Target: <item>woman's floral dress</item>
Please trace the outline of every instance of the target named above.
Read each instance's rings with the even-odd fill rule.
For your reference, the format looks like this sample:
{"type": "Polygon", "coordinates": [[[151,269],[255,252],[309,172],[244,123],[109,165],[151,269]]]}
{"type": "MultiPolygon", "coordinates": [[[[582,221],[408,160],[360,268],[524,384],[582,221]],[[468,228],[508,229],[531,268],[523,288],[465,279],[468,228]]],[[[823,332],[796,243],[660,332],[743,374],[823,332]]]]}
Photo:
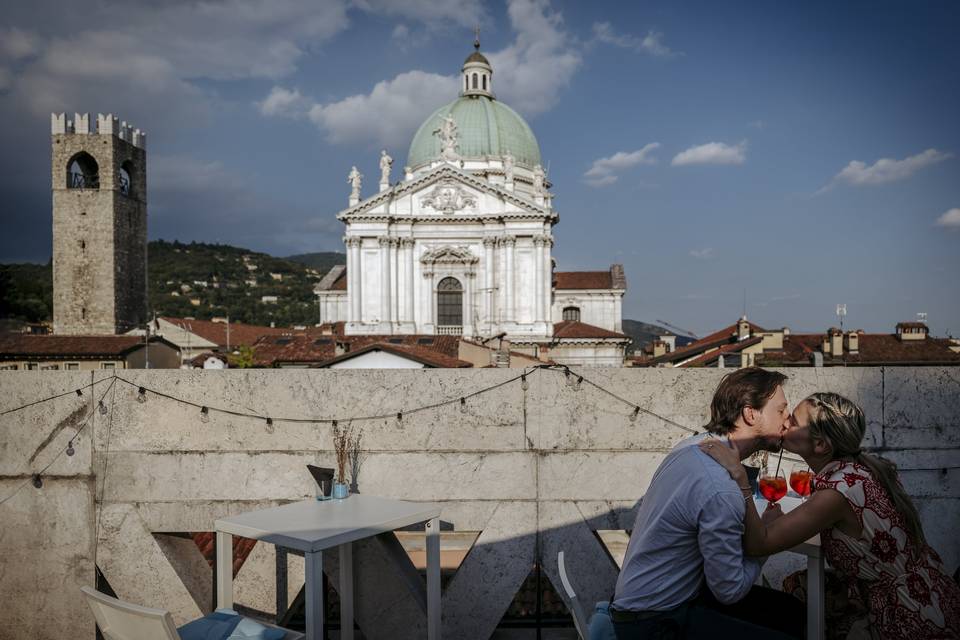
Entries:
{"type": "Polygon", "coordinates": [[[939,556],[928,546],[921,546],[909,540],[903,516],[897,511],[884,489],[873,477],[868,468],[855,462],[838,460],[828,464],[814,479],[814,490],[835,489],[847,499],[862,527],[861,536],[854,538],[833,527],[821,532],[821,543],[827,560],[839,573],[854,582],[868,609],[871,636],[884,638],[921,638],[925,640],[960,637],[960,587],[946,575],[939,556]]]}

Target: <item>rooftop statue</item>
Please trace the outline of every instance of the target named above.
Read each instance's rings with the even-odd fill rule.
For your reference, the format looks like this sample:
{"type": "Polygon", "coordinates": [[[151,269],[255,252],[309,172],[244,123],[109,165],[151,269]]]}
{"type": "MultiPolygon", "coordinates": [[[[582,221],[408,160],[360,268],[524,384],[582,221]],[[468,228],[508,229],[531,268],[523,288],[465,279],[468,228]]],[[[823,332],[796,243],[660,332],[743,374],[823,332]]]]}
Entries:
{"type": "Polygon", "coordinates": [[[503,164],[505,176],[505,181],[509,183],[514,180],[514,168],[515,160],[512,154],[508,151],[503,157],[503,164]]]}
{"type": "Polygon", "coordinates": [[[458,162],[460,158],[458,150],[459,148],[459,137],[457,124],[453,117],[448,113],[442,121],[440,127],[433,131],[433,135],[438,135],[440,139],[441,149],[441,158],[448,162],[458,162]]]}
{"type": "Polygon", "coordinates": [[[537,195],[543,195],[546,173],[541,165],[537,164],[534,169],[533,185],[534,191],[537,195]]]}
{"type": "Polygon", "coordinates": [[[381,171],[380,184],[389,184],[391,168],[392,168],[393,161],[392,157],[387,154],[386,150],[382,150],[379,165],[381,171]]]}
{"type": "Polygon", "coordinates": [[[361,182],[363,177],[355,166],[353,166],[348,176],[348,182],[351,186],[351,192],[350,196],[351,200],[359,200],[360,196],[361,182]]]}

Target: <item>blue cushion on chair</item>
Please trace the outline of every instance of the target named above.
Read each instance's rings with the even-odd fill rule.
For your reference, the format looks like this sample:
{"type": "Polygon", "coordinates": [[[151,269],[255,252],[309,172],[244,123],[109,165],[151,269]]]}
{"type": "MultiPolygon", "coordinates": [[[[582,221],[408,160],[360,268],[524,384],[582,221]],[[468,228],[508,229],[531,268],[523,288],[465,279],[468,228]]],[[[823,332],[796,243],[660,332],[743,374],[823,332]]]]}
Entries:
{"type": "Polygon", "coordinates": [[[253,620],[241,616],[231,609],[218,609],[212,613],[178,628],[182,640],[282,640],[287,633],[281,629],[267,627],[253,620]]]}
{"type": "Polygon", "coordinates": [[[210,614],[179,627],[177,631],[182,640],[226,640],[233,632],[243,619],[236,612],[226,609],[219,609],[210,614]]]}
{"type": "Polygon", "coordinates": [[[616,640],[616,637],[612,621],[609,612],[609,601],[596,602],[594,614],[591,616],[589,624],[589,640],[616,640]]]}

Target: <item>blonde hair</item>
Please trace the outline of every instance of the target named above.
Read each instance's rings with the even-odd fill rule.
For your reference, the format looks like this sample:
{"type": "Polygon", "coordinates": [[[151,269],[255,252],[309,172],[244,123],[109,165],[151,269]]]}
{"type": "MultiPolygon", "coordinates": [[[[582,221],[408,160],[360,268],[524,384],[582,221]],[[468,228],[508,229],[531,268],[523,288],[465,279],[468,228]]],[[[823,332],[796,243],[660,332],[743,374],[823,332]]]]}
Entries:
{"type": "Polygon", "coordinates": [[[888,495],[897,511],[903,516],[908,534],[913,541],[922,545],[926,543],[918,512],[900,483],[895,463],[880,457],[864,453],[860,447],[866,431],[866,421],[862,409],[854,402],[836,393],[820,392],[809,395],[804,401],[809,403],[811,408],[809,428],[812,437],[824,439],[832,448],[834,460],[849,457],[869,469],[871,473],[888,495]]]}

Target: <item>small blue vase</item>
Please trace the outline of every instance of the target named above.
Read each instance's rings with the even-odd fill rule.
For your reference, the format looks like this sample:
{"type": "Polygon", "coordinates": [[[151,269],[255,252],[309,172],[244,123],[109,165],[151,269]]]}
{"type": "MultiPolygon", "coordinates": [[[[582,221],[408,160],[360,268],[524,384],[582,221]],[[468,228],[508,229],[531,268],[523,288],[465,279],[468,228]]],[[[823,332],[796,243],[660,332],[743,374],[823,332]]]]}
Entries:
{"type": "Polygon", "coordinates": [[[332,494],[333,499],[346,499],[349,495],[349,485],[342,483],[334,483],[332,494]]]}

